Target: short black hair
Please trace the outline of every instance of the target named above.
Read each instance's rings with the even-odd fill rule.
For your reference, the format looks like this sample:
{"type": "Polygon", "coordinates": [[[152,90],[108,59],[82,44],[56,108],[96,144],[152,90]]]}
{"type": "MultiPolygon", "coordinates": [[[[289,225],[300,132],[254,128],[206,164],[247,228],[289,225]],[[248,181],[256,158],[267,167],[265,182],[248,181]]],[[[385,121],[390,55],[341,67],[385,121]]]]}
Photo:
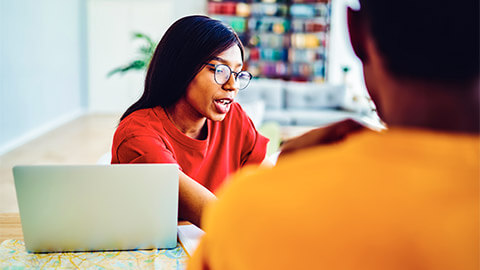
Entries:
{"type": "Polygon", "coordinates": [[[219,54],[233,46],[238,45],[243,61],[244,55],[244,48],[238,36],[233,29],[220,21],[201,15],[194,15],[181,18],[171,25],[162,38],[155,51],[147,72],[143,94],[138,101],[128,108],[121,118],[122,120],[134,111],[141,109],[159,106],[166,108],[174,104],[185,94],[187,87],[204,65],[219,54]]]}
{"type": "Polygon", "coordinates": [[[441,81],[460,81],[478,78],[479,74],[479,0],[457,0],[453,1],[437,0],[360,0],[361,10],[369,21],[370,30],[380,52],[384,56],[388,69],[397,75],[413,78],[441,81]]]}

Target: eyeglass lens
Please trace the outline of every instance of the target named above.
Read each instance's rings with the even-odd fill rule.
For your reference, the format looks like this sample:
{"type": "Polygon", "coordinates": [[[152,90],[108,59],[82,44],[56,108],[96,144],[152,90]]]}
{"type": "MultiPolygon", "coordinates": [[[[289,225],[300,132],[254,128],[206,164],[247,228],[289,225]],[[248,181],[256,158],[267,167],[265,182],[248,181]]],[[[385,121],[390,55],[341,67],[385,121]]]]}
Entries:
{"type": "MultiPolygon", "coordinates": [[[[229,80],[232,73],[233,73],[229,67],[225,65],[221,64],[222,65],[217,65],[215,71],[215,81],[219,84],[224,84],[229,80]]],[[[236,76],[236,80],[239,84],[239,89],[243,89],[248,86],[249,83],[251,79],[251,75],[248,72],[244,71],[240,71],[236,76]]]]}

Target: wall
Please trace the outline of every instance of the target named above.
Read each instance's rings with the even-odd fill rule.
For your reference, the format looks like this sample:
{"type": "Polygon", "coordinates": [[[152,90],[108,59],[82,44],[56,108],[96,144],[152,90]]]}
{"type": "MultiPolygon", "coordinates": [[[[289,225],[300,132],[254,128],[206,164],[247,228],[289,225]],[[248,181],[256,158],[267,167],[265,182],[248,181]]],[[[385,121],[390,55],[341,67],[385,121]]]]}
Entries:
{"type": "Polygon", "coordinates": [[[343,84],[345,79],[342,69],[344,66],[348,66],[350,70],[346,79],[351,91],[356,95],[365,95],[366,89],[364,85],[362,65],[360,60],[355,55],[351,47],[347,25],[347,7],[349,6],[355,9],[359,7],[358,0],[332,0],[332,12],[331,31],[329,51],[329,57],[328,79],[330,83],[337,84],[343,84]]]}
{"type": "Polygon", "coordinates": [[[85,1],[79,0],[66,1],[60,0],[47,0],[43,1],[29,0],[21,0],[9,1],[0,0],[0,154],[4,153],[41,134],[63,123],[81,115],[87,102],[86,97],[86,77],[85,18],[85,1]]]}
{"type": "MultiPolygon", "coordinates": [[[[31,0],[0,0],[0,154],[5,152],[57,126],[82,114],[85,107],[91,112],[106,112],[121,113],[138,98],[143,88],[144,73],[135,71],[122,76],[118,75],[107,78],[106,74],[114,68],[127,63],[135,57],[139,44],[132,41],[132,32],[141,31],[159,40],[168,27],[178,18],[191,14],[204,14],[206,10],[206,0],[74,0],[70,1],[54,0],[35,1],[31,0]]],[[[346,6],[355,4],[356,0],[332,0],[332,27],[330,43],[329,81],[333,83],[343,83],[342,66],[350,65],[349,79],[352,91],[362,94],[364,89],[360,62],[354,55],[348,42],[348,33],[346,27],[346,6]]]]}
{"type": "MultiPolygon", "coordinates": [[[[89,66],[89,109],[93,112],[108,112],[121,113],[139,97],[143,90],[145,72],[137,71],[107,78],[106,74],[113,69],[123,65],[135,58],[137,49],[141,45],[132,41],[132,33],[136,31],[144,32],[158,41],[166,30],[176,19],[189,14],[206,14],[206,0],[139,0],[135,1],[123,0],[88,0],[89,66]]],[[[332,17],[330,47],[330,56],[328,66],[328,82],[335,84],[344,83],[343,66],[349,66],[348,80],[350,95],[364,96],[366,92],[363,79],[361,63],[355,56],[349,42],[346,20],[346,6],[358,6],[358,0],[332,0],[332,17]]]]}
{"type": "Polygon", "coordinates": [[[89,106],[90,112],[103,113],[122,113],[141,95],[143,88],[144,72],[140,71],[129,72],[122,75],[117,74],[107,78],[107,74],[116,67],[122,66],[128,63],[137,56],[137,49],[142,45],[133,41],[132,32],[141,32],[147,34],[155,40],[159,40],[170,25],[179,18],[191,14],[205,14],[206,6],[206,1],[202,0],[139,0],[135,1],[125,0],[88,0],[88,45],[89,106]]]}

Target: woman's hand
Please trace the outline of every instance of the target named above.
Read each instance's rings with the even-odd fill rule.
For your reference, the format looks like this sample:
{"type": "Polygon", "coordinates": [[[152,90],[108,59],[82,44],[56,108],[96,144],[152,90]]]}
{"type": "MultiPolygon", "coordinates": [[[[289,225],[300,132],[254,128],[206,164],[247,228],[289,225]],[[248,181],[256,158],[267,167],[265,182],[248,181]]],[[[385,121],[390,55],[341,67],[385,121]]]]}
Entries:
{"type": "Polygon", "coordinates": [[[211,202],[216,200],[216,196],[205,187],[194,180],[188,176],[184,173],[180,171],[179,178],[179,219],[186,220],[199,227],[201,227],[201,219],[203,211],[206,205],[211,202]]]}
{"type": "Polygon", "coordinates": [[[353,133],[357,132],[363,129],[364,127],[356,121],[349,119],[324,127],[315,129],[308,132],[302,135],[289,140],[282,144],[280,158],[285,155],[296,151],[310,147],[337,142],[343,140],[349,135],[353,133]]]}

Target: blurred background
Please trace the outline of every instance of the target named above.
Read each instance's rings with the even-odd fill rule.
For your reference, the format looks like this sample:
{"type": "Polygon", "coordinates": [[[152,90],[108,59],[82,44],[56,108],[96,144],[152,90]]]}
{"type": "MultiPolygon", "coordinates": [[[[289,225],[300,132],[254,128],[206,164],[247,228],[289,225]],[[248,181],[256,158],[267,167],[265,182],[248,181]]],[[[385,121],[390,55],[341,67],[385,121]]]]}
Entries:
{"type": "Polygon", "coordinates": [[[254,121],[255,125],[273,140],[268,153],[274,153],[281,141],[312,128],[350,117],[368,121],[377,118],[364,86],[360,63],[351,50],[346,27],[346,7],[359,5],[355,0],[255,0],[233,1],[191,0],[43,0],[0,0],[0,212],[18,212],[11,169],[16,164],[96,164],[110,150],[112,137],[120,116],[142,93],[145,70],[149,55],[168,27],[178,18],[193,14],[206,14],[230,24],[239,34],[247,49],[246,67],[255,77],[248,88],[239,93],[238,100],[254,121]]]}

